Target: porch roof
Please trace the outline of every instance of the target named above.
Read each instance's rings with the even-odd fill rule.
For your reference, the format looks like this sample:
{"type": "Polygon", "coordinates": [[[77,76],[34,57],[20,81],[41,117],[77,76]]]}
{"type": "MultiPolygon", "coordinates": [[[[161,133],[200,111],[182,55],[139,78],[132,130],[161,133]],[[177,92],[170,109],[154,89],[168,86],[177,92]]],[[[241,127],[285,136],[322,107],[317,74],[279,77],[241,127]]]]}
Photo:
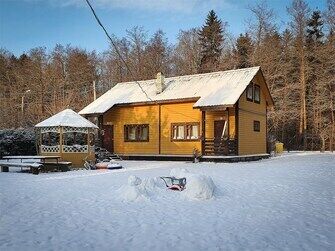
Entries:
{"type": "Polygon", "coordinates": [[[201,74],[165,78],[163,91],[158,94],[156,92],[155,79],[133,82],[118,83],[108,91],[83,109],[78,113],[83,115],[102,114],[114,106],[122,104],[150,102],[161,102],[194,98],[198,100],[194,103],[194,108],[217,106],[233,106],[238,100],[240,96],[254,77],[260,70],[259,66],[255,67],[233,70],[201,74]]]}

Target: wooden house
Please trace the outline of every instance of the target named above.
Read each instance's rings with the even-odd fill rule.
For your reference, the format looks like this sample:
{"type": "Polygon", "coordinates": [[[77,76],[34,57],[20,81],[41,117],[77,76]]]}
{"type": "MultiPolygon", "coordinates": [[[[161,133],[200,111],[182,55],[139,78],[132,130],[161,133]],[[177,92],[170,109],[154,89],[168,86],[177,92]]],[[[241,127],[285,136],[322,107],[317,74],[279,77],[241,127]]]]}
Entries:
{"type": "Polygon", "coordinates": [[[166,78],[159,72],[156,79],[141,81],[119,83],[78,113],[82,115],[98,117],[99,127],[103,129],[103,145],[110,151],[123,156],[168,156],[172,157],[185,156],[191,156],[196,152],[203,156],[225,156],[262,155],[267,153],[267,108],[273,106],[273,101],[260,67],[240,69],[193,75],[166,78]]]}

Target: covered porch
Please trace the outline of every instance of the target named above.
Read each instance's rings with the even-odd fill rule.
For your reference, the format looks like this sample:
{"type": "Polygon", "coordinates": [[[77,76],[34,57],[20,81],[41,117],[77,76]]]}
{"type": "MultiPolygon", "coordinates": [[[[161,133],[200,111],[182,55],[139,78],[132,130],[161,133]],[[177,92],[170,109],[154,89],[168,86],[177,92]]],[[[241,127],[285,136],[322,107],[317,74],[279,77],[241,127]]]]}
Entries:
{"type": "Polygon", "coordinates": [[[200,108],[202,114],[202,118],[201,120],[202,124],[201,129],[202,127],[201,150],[202,156],[237,156],[238,154],[237,122],[237,110],[235,106],[231,107],[213,106],[215,107],[204,107],[200,108]]]}

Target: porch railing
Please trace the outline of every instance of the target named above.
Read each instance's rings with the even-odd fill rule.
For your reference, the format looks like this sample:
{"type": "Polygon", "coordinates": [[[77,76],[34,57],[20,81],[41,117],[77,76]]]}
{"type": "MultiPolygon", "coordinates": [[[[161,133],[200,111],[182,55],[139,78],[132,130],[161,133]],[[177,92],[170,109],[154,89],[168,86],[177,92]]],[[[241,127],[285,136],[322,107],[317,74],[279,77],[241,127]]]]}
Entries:
{"type": "Polygon", "coordinates": [[[237,155],[237,140],[235,139],[225,139],[227,140],[221,139],[210,139],[208,138],[204,140],[204,155],[211,155],[216,156],[214,155],[228,156],[237,155]]]}

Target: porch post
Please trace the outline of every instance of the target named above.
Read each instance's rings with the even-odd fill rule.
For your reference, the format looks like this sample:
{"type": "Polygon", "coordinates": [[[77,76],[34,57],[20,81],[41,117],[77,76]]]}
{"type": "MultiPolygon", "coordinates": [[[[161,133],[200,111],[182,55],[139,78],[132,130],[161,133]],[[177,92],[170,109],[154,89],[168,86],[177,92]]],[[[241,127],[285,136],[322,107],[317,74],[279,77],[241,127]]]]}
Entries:
{"type": "Polygon", "coordinates": [[[206,113],[203,109],[202,114],[202,133],[201,140],[202,138],[201,145],[201,154],[204,155],[205,155],[205,141],[206,137],[205,135],[206,127],[205,129],[206,121],[206,113]]]}
{"type": "Polygon", "coordinates": [[[239,155],[239,102],[240,101],[236,102],[235,107],[235,139],[236,145],[235,143],[236,149],[235,151],[236,155],[239,155]]]}
{"type": "Polygon", "coordinates": [[[99,115],[98,118],[98,128],[99,126],[98,134],[98,138],[99,146],[102,147],[103,147],[103,136],[102,132],[103,128],[103,115],[99,115]]]}

